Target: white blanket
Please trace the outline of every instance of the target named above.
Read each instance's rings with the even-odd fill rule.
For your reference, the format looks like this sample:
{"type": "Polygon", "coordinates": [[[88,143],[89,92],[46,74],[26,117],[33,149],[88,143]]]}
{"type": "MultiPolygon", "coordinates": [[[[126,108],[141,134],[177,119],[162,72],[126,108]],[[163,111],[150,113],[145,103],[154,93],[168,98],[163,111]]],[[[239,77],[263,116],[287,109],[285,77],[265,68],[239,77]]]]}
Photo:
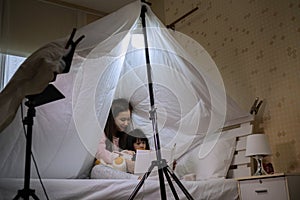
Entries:
{"type": "MultiPolygon", "coordinates": [[[[43,182],[46,188],[49,198],[57,200],[62,199],[88,199],[119,200],[128,199],[128,198],[138,183],[138,180],[115,180],[73,179],[45,179],[43,182]]],[[[238,199],[237,181],[233,179],[213,179],[206,181],[181,181],[195,200],[205,199],[214,200],[231,200],[238,199]]],[[[12,199],[15,197],[19,189],[23,189],[23,179],[0,179],[0,200],[12,199]]],[[[151,179],[147,179],[139,191],[135,199],[151,200],[160,198],[160,189],[158,180],[151,179]]],[[[37,179],[32,179],[31,182],[30,188],[35,190],[35,194],[41,199],[46,199],[39,182],[37,179]]],[[[180,199],[186,199],[184,194],[174,181],[173,183],[180,199]]],[[[168,183],[166,183],[166,190],[168,199],[174,199],[174,197],[168,183]]]]}

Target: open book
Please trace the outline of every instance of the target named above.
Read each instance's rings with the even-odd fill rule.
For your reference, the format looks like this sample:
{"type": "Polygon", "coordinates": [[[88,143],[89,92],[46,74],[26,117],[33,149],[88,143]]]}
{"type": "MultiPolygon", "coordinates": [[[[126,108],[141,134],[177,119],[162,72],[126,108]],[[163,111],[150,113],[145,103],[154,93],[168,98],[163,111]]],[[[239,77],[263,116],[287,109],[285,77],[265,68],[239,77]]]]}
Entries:
{"type": "MultiPolygon", "coordinates": [[[[157,160],[156,155],[156,151],[154,150],[137,150],[136,155],[135,166],[134,170],[134,174],[140,175],[147,172],[153,160],[157,160]]],[[[165,159],[166,160],[168,165],[171,166],[174,160],[174,148],[171,149],[161,149],[162,160],[163,159],[165,159]]],[[[158,168],[156,167],[155,166],[153,170],[157,170],[158,168]]]]}

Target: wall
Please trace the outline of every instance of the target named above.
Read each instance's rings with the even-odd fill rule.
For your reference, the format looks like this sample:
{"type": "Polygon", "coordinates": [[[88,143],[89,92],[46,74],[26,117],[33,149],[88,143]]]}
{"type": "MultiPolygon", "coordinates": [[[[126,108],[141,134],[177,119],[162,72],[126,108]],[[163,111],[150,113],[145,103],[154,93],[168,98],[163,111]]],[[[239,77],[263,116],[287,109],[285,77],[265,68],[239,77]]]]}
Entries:
{"type": "Polygon", "coordinates": [[[85,13],[78,11],[35,0],[2,0],[0,10],[1,11],[0,20],[1,29],[0,34],[0,48],[1,52],[23,56],[27,56],[35,50],[45,44],[56,39],[64,37],[70,34],[73,28],[78,28],[86,24],[87,19],[85,13]]]}
{"type": "Polygon", "coordinates": [[[263,105],[256,117],[254,132],[264,132],[268,136],[273,155],[267,159],[273,163],[276,172],[300,172],[300,92],[300,57],[299,53],[300,39],[300,1],[294,0],[205,0],[201,1],[193,0],[164,0],[164,13],[159,15],[166,18],[161,20],[168,24],[174,21],[197,6],[199,9],[176,25],[176,30],[182,32],[198,41],[210,54],[216,63],[223,78],[227,93],[245,110],[249,110],[256,96],[264,100],[263,105]]]}

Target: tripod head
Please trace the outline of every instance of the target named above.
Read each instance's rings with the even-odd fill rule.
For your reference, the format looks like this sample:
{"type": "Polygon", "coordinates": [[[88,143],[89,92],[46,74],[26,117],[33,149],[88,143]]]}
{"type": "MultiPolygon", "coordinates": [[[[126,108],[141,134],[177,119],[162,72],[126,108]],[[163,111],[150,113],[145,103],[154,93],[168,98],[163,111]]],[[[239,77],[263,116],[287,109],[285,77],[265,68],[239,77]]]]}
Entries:
{"type": "Polygon", "coordinates": [[[29,107],[36,107],[45,104],[50,103],[50,102],[65,98],[65,97],[54,85],[50,84],[44,89],[44,90],[42,93],[34,95],[29,95],[25,97],[29,100],[26,103],[25,101],[25,105],[29,107]]]}

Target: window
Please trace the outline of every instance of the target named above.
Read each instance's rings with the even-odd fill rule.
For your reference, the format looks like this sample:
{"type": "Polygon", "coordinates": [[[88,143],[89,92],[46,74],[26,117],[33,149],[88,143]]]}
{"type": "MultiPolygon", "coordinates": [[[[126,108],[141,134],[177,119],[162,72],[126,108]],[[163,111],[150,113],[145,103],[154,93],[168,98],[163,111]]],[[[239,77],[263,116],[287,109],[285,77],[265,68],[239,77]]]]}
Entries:
{"type": "Polygon", "coordinates": [[[8,82],[19,67],[24,61],[27,58],[23,57],[17,56],[12,55],[0,54],[0,64],[1,62],[0,71],[0,90],[2,90],[8,82]]]}

